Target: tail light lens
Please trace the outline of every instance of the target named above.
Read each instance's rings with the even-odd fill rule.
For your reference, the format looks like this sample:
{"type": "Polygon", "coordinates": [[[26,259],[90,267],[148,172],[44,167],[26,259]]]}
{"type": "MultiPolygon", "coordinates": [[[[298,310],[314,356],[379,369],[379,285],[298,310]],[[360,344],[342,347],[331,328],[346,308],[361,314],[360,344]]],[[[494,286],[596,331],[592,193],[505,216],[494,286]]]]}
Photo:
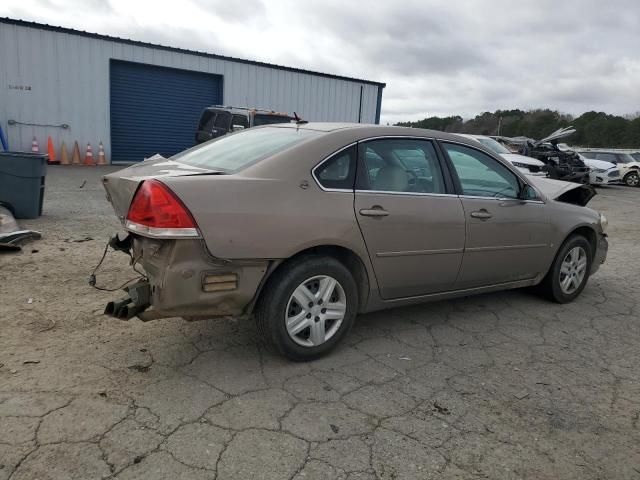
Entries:
{"type": "Polygon", "coordinates": [[[125,224],[126,228],[133,232],[152,237],[172,238],[189,237],[198,237],[199,233],[195,222],[189,211],[173,192],[164,184],[156,180],[146,180],[141,184],[136,193],[129,208],[125,224]]]}

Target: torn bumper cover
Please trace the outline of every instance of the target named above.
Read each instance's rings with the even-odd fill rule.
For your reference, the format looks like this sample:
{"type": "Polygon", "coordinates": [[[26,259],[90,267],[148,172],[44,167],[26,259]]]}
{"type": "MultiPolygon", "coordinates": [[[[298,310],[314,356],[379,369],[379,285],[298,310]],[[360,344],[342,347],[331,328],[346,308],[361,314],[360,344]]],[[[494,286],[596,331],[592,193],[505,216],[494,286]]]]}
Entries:
{"type": "Polygon", "coordinates": [[[222,317],[237,317],[250,314],[254,300],[271,262],[267,260],[222,260],[211,257],[199,239],[187,240],[159,240],[133,235],[133,256],[144,269],[147,279],[138,282],[124,289],[128,295],[122,299],[108,303],[104,314],[127,320],[135,316],[144,321],[173,317],[182,317],[188,320],[195,320],[222,317]]]}

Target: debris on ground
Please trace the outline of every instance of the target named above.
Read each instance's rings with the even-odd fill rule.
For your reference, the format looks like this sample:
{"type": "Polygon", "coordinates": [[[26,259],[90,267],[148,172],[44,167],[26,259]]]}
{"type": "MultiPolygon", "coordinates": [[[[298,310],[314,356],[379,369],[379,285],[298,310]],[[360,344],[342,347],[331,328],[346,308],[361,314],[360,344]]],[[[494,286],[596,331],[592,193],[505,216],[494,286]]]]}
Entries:
{"type": "Polygon", "coordinates": [[[40,362],[40,360],[25,360],[24,359],[23,364],[27,365],[28,364],[39,364],[40,362]]]}
{"type": "Polygon", "coordinates": [[[445,406],[440,405],[436,400],[433,404],[434,410],[438,413],[445,415],[450,415],[450,410],[445,406]]]}
{"type": "Polygon", "coordinates": [[[519,400],[521,400],[529,396],[529,392],[525,390],[519,392],[514,394],[515,397],[519,400]]]}
{"type": "Polygon", "coordinates": [[[150,369],[150,367],[145,365],[133,365],[128,367],[129,371],[130,370],[136,371],[140,373],[145,373],[149,371],[150,369]]]}
{"type": "Polygon", "coordinates": [[[85,237],[77,239],[72,239],[68,238],[64,240],[66,244],[67,243],[81,243],[94,240],[94,238],[90,236],[85,236],[85,237]]]}
{"type": "Polygon", "coordinates": [[[19,244],[25,241],[33,239],[39,239],[43,236],[39,232],[30,230],[21,230],[12,214],[7,208],[0,206],[0,251],[8,252],[9,251],[20,251],[21,247],[19,244]]]}

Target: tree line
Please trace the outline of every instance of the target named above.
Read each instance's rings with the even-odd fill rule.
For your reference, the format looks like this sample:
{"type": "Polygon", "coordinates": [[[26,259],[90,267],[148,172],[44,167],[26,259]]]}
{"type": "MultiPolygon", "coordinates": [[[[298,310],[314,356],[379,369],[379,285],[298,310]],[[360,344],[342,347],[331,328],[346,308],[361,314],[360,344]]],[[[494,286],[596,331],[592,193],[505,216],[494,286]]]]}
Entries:
{"type": "Polygon", "coordinates": [[[576,117],[548,109],[539,109],[526,111],[516,109],[512,110],[497,110],[493,112],[484,112],[471,119],[465,120],[461,116],[431,117],[414,122],[399,122],[399,126],[430,129],[454,133],[463,133],[484,135],[523,136],[535,139],[540,139],[560,128],[572,125],[576,128],[576,132],[565,140],[560,140],[574,146],[616,148],[640,148],[640,114],[625,117],[592,111],[588,112],[576,117]]]}

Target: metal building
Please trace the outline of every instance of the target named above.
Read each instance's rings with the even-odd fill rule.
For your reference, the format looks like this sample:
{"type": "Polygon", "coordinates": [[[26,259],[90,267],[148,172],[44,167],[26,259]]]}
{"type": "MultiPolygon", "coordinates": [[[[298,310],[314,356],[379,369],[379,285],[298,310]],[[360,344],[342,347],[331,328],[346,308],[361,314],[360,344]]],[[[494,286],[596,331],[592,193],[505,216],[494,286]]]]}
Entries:
{"type": "Polygon", "coordinates": [[[138,161],[157,152],[168,156],[193,145],[198,118],[204,107],[217,104],[257,107],[296,113],[306,120],[379,123],[382,93],[386,84],[358,79],[124,39],[20,20],[0,18],[0,123],[12,150],[29,150],[34,136],[39,140],[41,151],[46,145],[47,136],[51,136],[57,149],[63,140],[69,148],[78,140],[82,150],[90,142],[95,149],[99,141],[103,142],[108,159],[115,162],[138,161]]]}

